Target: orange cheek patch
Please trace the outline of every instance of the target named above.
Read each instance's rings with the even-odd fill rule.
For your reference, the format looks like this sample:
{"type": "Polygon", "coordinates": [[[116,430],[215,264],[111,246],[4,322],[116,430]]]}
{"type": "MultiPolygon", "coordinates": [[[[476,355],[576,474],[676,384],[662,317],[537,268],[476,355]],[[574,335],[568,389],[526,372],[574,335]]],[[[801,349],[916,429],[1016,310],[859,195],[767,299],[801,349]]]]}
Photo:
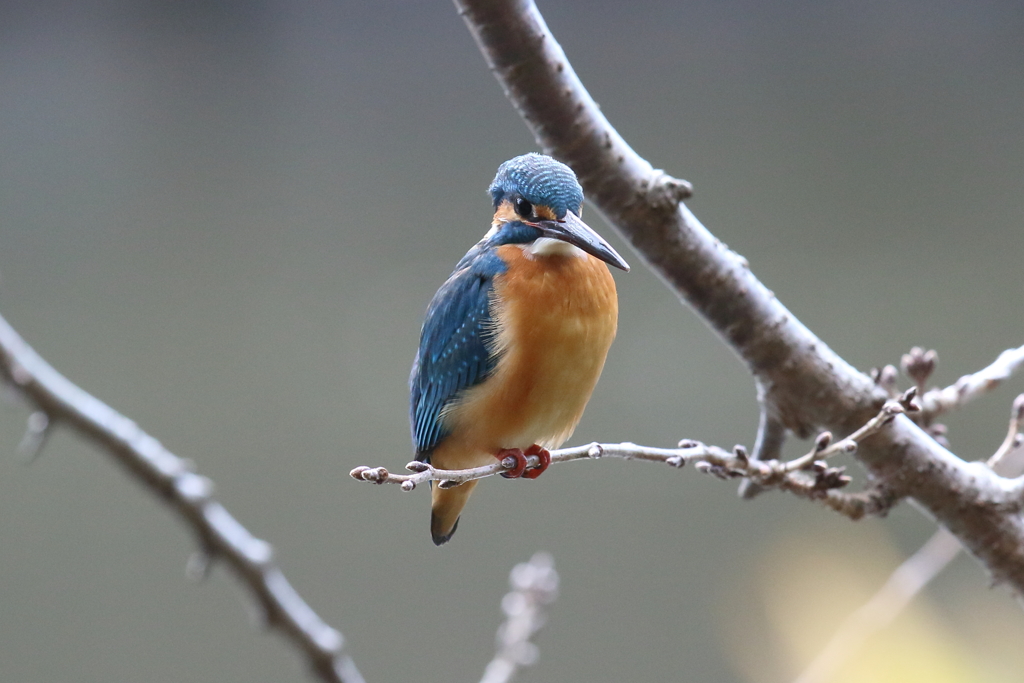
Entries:
{"type": "Polygon", "coordinates": [[[495,212],[493,220],[494,224],[513,221],[520,219],[513,206],[510,201],[503,201],[498,207],[495,212]]]}
{"type": "Polygon", "coordinates": [[[540,218],[546,220],[557,220],[557,217],[553,210],[546,206],[540,205],[535,205],[534,210],[535,214],[540,218]]]}

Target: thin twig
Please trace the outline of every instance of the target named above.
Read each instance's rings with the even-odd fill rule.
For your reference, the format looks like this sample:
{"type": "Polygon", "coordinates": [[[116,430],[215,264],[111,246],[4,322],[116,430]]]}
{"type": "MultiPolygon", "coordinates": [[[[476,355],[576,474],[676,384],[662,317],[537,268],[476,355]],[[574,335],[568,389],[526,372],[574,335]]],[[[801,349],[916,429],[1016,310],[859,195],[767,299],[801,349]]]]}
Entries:
{"type": "MultiPolygon", "coordinates": [[[[818,436],[810,453],[790,461],[762,460],[751,457],[743,446],[736,446],[732,451],[691,440],[682,440],[675,449],[645,447],[633,443],[605,444],[594,443],[550,452],[551,465],[586,459],[613,458],[662,463],[678,468],[692,462],[699,471],[724,479],[746,478],[763,488],[776,488],[801,497],[819,501],[834,510],[855,519],[871,514],[885,513],[898,499],[882,489],[870,489],[856,495],[837,491],[851,481],[842,468],[828,467],[824,459],[840,454],[856,452],[859,443],[880,431],[898,415],[915,408],[913,388],[898,400],[887,402],[879,413],[848,437],[833,443],[829,432],[818,436]]],[[[480,467],[458,470],[439,469],[425,462],[413,461],[405,466],[412,474],[395,474],[382,467],[358,466],[349,473],[355,480],[379,484],[397,484],[405,492],[414,490],[421,484],[432,481],[445,488],[500,474],[515,466],[514,458],[509,457],[480,467]]],[[[537,467],[540,458],[527,455],[527,467],[537,467]]]]}
{"type": "Polygon", "coordinates": [[[528,562],[517,564],[510,573],[509,582],[512,590],[503,597],[501,604],[506,619],[496,633],[496,654],[487,666],[480,683],[510,683],[520,668],[533,665],[538,660],[539,650],[530,639],[545,625],[546,617],[544,609],[558,597],[559,577],[550,554],[538,552],[528,562]]]}
{"type": "MultiPolygon", "coordinates": [[[[899,414],[919,411],[919,406],[914,400],[917,390],[913,387],[896,400],[887,401],[880,412],[861,427],[847,437],[837,442],[832,442],[832,433],[827,431],[818,435],[811,450],[805,455],[780,465],[779,471],[785,474],[804,470],[813,469],[822,477],[841,475],[843,471],[837,470],[829,475],[829,470],[822,464],[829,458],[835,455],[855,453],[860,442],[879,431],[899,414]]],[[[755,472],[753,476],[744,476],[744,485],[739,489],[740,496],[746,499],[752,498],[769,487],[762,481],[766,478],[755,472]]],[[[764,428],[763,423],[759,433],[759,442],[764,428]]],[[[784,485],[778,487],[788,490],[784,485]]],[[[758,451],[755,443],[755,454],[758,451]]],[[[843,481],[849,481],[848,477],[843,481]]]]}
{"type": "Polygon", "coordinates": [[[1013,403],[1007,433],[1003,441],[996,451],[987,461],[988,466],[1005,475],[1012,474],[1001,470],[1000,466],[1011,451],[1020,446],[1020,434],[1021,428],[1024,423],[1024,392],[1016,397],[1013,403]]]}
{"type": "Polygon", "coordinates": [[[213,496],[213,481],[192,471],[190,463],[172,454],[153,437],[141,430],[136,424],[65,378],[25,343],[4,318],[0,317],[0,376],[38,409],[30,420],[27,450],[35,453],[55,423],[71,427],[105,451],[174,512],[191,528],[200,545],[204,574],[211,558],[223,560],[252,594],[266,624],[278,629],[305,657],[316,676],[330,683],[364,683],[352,659],[343,652],[343,636],[320,618],[289,583],[275,561],[270,544],[252,535],[213,496]]]}
{"type": "MultiPolygon", "coordinates": [[[[599,459],[604,457],[664,463],[677,467],[702,460],[721,467],[739,467],[740,463],[731,453],[715,446],[710,446],[694,441],[682,441],[680,448],[668,449],[647,447],[627,442],[616,444],[601,444],[597,443],[551,451],[551,465],[585,459],[599,459]]],[[[415,473],[407,475],[395,474],[382,467],[358,466],[349,473],[354,479],[378,484],[397,484],[405,491],[412,491],[420,484],[433,480],[446,488],[474,480],[490,477],[511,469],[514,463],[510,458],[479,467],[459,470],[445,470],[422,462],[414,461],[407,464],[405,468],[415,473]]],[[[539,463],[538,456],[527,456],[527,468],[536,467],[539,463]]]]}
{"type": "Polygon", "coordinates": [[[963,376],[953,384],[944,388],[938,388],[927,391],[920,398],[922,419],[929,420],[939,415],[960,408],[984,394],[993,390],[1024,366],[1024,346],[1004,350],[991,364],[975,373],[963,376]]]}
{"type": "Polygon", "coordinates": [[[914,401],[917,391],[915,387],[903,393],[897,400],[887,401],[877,415],[844,439],[835,443],[831,443],[831,432],[824,432],[818,436],[811,451],[803,456],[787,463],[788,470],[793,471],[807,468],[816,460],[824,460],[834,455],[857,452],[856,444],[877,433],[886,425],[892,422],[897,415],[919,411],[921,407],[914,401]]]}

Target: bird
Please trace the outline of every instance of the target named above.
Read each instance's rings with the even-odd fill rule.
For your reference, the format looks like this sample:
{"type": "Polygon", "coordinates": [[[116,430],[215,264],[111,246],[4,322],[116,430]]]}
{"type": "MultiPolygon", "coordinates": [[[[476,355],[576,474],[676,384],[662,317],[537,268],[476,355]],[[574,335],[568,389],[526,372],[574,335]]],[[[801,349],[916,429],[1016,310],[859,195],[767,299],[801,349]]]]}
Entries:
{"type": "MultiPolygon", "coordinates": [[[[595,387],[617,328],[618,307],[616,287],[608,265],[628,272],[629,267],[616,250],[582,220],[583,191],[572,169],[549,156],[532,152],[502,162],[489,189],[494,211],[490,229],[463,257],[428,305],[410,378],[410,421],[416,459],[444,470],[476,467],[512,456],[516,465],[501,474],[507,478],[536,478],[550,465],[550,452],[570,438],[595,387]],[[537,455],[539,464],[527,470],[529,455],[537,455]]],[[[432,487],[430,534],[435,545],[447,543],[456,531],[463,508],[476,485],[476,479],[451,488],[432,487]]]]}

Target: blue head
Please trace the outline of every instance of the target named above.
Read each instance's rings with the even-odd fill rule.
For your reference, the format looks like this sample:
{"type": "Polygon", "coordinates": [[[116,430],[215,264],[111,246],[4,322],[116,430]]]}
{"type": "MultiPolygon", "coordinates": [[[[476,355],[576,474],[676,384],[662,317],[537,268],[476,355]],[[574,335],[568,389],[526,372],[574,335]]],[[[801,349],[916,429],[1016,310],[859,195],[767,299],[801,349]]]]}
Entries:
{"type": "Polygon", "coordinates": [[[489,189],[495,210],[494,227],[489,235],[492,243],[503,244],[530,244],[538,240],[551,239],[570,244],[610,264],[627,271],[629,267],[608,243],[581,220],[583,192],[574,172],[567,166],[546,155],[529,153],[509,160],[501,164],[489,189]]]}
{"type": "Polygon", "coordinates": [[[529,153],[509,160],[501,164],[489,189],[496,210],[505,199],[522,199],[535,206],[550,209],[554,219],[562,219],[569,211],[581,217],[583,192],[574,172],[567,166],[548,156],[536,153],[529,153]]]}

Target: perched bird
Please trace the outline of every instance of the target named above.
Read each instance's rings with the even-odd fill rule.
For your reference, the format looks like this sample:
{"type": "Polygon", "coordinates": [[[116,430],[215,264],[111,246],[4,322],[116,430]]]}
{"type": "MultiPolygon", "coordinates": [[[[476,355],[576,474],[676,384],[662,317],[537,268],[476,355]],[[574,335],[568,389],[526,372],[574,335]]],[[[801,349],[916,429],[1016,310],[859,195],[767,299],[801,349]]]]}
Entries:
{"type": "MultiPolygon", "coordinates": [[[[502,163],[489,189],[495,211],[490,229],[464,257],[429,303],[411,376],[411,428],[417,459],[447,470],[477,467],[512,455],[518,464],[502,476],[536,478],[550,463],[549,449],[557,448],[570,436],[581,417],[600,374],[617,328],[617,298],[615,285],[606,263],[628,272],[628,265],[605,240],[581,220],[583,192],[572,169],[546,155],[529,153],[502,163]],[[539,466],[526,470],[527,455],[538,455],[539,466]]],[[[432,487],[431,537],[437,546],[447,542],[455,532],[463,508],[477,481],[450,488],[432,487]]]]}

